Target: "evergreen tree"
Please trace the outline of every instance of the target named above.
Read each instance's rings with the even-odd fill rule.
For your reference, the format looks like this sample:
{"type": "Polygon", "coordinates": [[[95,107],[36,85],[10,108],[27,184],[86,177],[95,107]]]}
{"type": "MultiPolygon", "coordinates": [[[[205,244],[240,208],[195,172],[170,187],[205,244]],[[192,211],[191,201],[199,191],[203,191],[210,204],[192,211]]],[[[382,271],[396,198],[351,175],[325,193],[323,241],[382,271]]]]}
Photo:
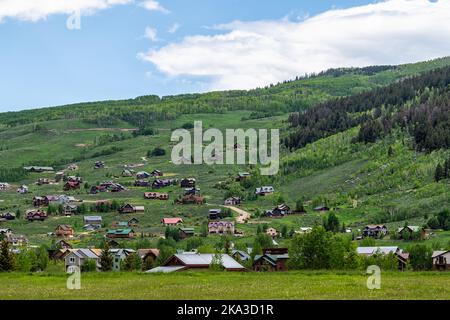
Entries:
{"type": "Polygon", "coordinates": [[[104,247],[101,253],[100,258],[100,266],[101,271],[105,272],[110,271],[113,269],[113,257],[109,250],[110,250],[110,246],[108,242],[106,242],[104,247]]]}
{"type": "Polygon", "coordinates": [[[9,249],[9,242],[5,240],[3,240],[0,245],[0,272],[3,271],[12,271],[14,266],[14,258],[12,254],[9,249]]]}
{"type": "Polygon", "coordinates": [[[439,163],[436,168],[434,177],[436,182],[438,182],[444,178],[444,171],[441,164],[439,163]]]}

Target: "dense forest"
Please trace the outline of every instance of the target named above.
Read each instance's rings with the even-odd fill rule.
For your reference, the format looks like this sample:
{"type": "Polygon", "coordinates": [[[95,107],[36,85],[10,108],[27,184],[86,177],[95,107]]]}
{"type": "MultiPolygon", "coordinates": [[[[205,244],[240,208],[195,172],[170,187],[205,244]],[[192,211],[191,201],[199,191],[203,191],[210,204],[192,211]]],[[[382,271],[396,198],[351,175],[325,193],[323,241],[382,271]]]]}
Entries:
{"type": "Polygon", "coordinates": [[[334,99],[319,104],[305,111],[300,111],[290,114],[288,121],[293,130],[284,140],[284,144],[292,150],[303,147],[310,143],[357,126],[361,124],[361,128],[358,140],[364,142],[373,142],[382,135],[389,132],[394,126],[398,126],[410,132],[415,138],[417,148],[421,150],[431,150],[448,147],[450,142],[449,117],[448,118],[449,100],[450,67],[444,67],[379,88],[351,96],[334,99]]]}

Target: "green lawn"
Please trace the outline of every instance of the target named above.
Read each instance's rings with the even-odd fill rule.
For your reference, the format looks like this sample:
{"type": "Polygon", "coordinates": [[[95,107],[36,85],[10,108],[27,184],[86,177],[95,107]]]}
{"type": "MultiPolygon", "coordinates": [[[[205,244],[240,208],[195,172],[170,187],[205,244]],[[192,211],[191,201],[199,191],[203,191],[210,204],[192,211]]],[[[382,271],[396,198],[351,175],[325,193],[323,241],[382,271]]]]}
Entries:
{"type": "Polygon", "coordinates": [[[230,299],[234,300],[255,299],[269,300],[278,299],[315,299],[433,299],[445,300],[450,298],[450,273],[439,273],[387,272],[382,274],[380,290],[370,290],[366,288],[367,275],[360,272],[298,272],[276,273],[240,273],[226,272],[222,273],[202,272],[193,273],[188,272],[166,275],[154,275],[138,273],[112,273],[102,274],[98,273],[82,274],[81,290],[66,290],[66,274],[0,274],[0,299],[113,299],[165,299],[169,300],[184,299],[230,299]]]}

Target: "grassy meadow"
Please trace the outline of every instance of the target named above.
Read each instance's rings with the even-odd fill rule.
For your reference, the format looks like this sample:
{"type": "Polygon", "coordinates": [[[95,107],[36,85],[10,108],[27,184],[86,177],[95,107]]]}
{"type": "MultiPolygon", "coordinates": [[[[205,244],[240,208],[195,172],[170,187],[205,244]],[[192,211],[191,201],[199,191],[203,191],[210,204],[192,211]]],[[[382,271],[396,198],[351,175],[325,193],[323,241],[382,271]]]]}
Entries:
{"type": "Polygon", "coordinates": [[[368,276],[364,273],[313,271],[309,272],[262,273],[239,273],[189,272],[165,275],[134,273],[92,273],[82,274],[80,290],[70,290],[66,288],[67,274],[0,274],[0,299],[10,299],[27,300],[40,299],[59,300],[70,299],[93,300],[119,300],[123,299],[138,300],[145,299],[160,300],[199,300],[204,299],[223,300],[329,300],[373,300],[386,299],[409,300],[420,299],[443,300],[450,298],[450,274],[429,272],[419,273],[405,272],[401,273],[395,272],[381,273],[381,290],[369,290],[366,285],[368,276]]]}

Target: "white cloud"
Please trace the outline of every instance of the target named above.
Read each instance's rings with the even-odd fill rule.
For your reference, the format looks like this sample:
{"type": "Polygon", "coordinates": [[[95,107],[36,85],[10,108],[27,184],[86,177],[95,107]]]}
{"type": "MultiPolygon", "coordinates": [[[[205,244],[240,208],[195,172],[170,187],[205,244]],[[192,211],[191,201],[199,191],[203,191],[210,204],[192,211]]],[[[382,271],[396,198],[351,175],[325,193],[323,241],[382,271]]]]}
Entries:
{"type": "Polygon", "coordinates": [[[159,71],[170,77],[186,78],[191,77],[212,77],[209,89],[222,89],[251,88],[292,78],[301,74],[321,71],[332,67],[359,66],[379,64],[396,64],[429,59],[450,54],[450,0],[431,2],[427,0],[392,0],[346,9],[334,9],[300,22],[292,22],[285,19],[274,21],[234,22],[216,27],[218,34],[209,36],[197,35],[185,37],[181,42],[169,44],[160,49],[138,54],[139,59],[153,63],[159,71]]]}
{"type": "Polygon", "coordinates": [[[169,27],[168,32],[172,34],[173,34],[180,28],[180,24],[179,23],[175,23],[169,27]]]}
{"type": "Polygon", "coordinates": [[[154,28],[150,27],[146,27],[145,32],[145,33],[144,37],[154,42],[158,41],[157,34],[157,30],[154,28]]]}
{"type": "Polygon", "coordinates": [[[141,6],[148,10],[153,11],[159,11],[165,13],[170,13],[170,11],[165,8],[158,2],[154,0],[148,0],[140,3],[141,6]]]}
{"type": "Polygon", "coordinates": [[[82,14],[91,14],[99,10],[104,10],[116,5],[120,5],[132,3],[134,0],[0,0],[0,22],[6,18],[10,18],[28,21],[36,21],[46,19],[49,15],[58,14],[72,14],[79,11],[82,14]]]}

